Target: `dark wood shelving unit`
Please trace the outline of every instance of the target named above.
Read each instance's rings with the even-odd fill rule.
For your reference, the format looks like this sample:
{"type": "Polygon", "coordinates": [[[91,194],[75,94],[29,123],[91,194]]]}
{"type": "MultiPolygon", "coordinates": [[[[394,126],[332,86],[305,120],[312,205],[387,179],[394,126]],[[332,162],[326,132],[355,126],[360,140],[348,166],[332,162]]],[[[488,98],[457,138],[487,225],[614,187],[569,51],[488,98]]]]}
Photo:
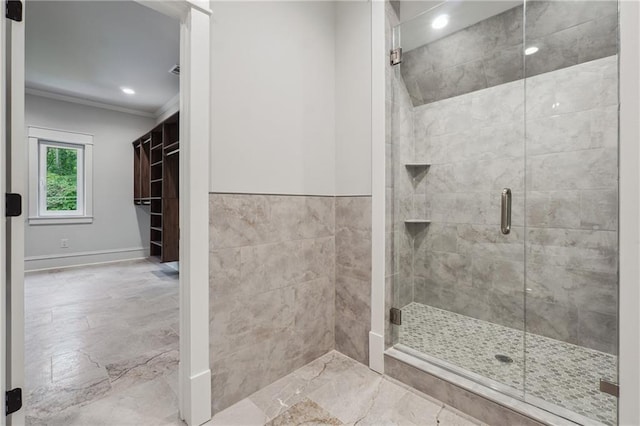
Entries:
{"type": "Polygon", "coordinates": [[[150,206],[150,255],[159,257],[162,262],[178,261],[179,255],[179,139],[179,113],[176,113],[150,131],[139,139],[133,142],[134,152],[134,205],[150,206]]]}
{"type": "Polygon", "coordinates": [[[179,256],[179,245],[170,243],[179,240],[179,136],[178,117],[177,115],[170,118],[163,123],[164,146],[163,151],[163,164],[164,166],[162,179],[163,196],[162,200],[164,213],[163,220],[165,224],[163,228],[162,240],[164,253],[167,259],[173,259],[177,260],[179,256]]]}

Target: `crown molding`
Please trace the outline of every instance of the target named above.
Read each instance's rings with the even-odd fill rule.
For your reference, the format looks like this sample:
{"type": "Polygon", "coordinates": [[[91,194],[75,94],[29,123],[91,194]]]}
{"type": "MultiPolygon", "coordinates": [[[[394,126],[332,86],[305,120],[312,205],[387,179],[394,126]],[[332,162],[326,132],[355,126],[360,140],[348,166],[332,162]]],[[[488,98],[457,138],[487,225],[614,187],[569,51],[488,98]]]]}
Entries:
{"type": "Polygon", "coordinates": [[[25,88],[25,93],[31,95],[62,101],[88,106],[104,109],[151,118],[156,118],[155,114],[150,112],[118,106],[106,103],[88,100],[80,98],[74,96],[64,95],[52,92],[30,88],[25,88]]]}
{"type": "Polygon", "coordinates": [[[177,93],[176,95],[169,99],[166,103],[156,110],[153,114],[157,121],[160,122],[167,118],[179,110],[180,93],[177,93]]]}

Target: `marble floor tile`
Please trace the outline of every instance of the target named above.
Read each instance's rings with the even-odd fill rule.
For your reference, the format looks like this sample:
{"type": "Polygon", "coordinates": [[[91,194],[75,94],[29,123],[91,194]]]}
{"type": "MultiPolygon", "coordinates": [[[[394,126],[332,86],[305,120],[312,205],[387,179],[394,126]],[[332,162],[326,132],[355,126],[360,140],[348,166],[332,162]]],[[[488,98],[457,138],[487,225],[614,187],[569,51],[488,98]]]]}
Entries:
{"type": "Polygon", "coordinates": [[[367,367],[336,351],[332,351],[317,359],[219,413],[209,422],[207,426],[238,425],[306,425],[411,426],[463,426],[482,425],[479,421],[466,416],[436,400],[391,378],[377,374],[367,367]]]}
{"type": "Polygon", "coordinates": [[[208,422],[204,426],[263,426],[267,421],[266,416],[262,410],[248,398],[246,398],[218,413],[208,422]]]}
{"type": "Polygon", "coordinates": [[[331,414],[314,402],[308,399],[302,400],[274,419],[267,423],[267,426],[279,426],[302,425],[314,426],[317,425],[344,425],[341,421],[331,416],[331,414]]]}
{"type": "Polygon", "coordinates": [[[25,406],[28,425],[162,425],[179,425],[177,395],[178,339],[175,325],[178,321],[178,276],[163,265],[152,261],[142,260],[29,273],[25,276],[25,374],[25,406]]]}

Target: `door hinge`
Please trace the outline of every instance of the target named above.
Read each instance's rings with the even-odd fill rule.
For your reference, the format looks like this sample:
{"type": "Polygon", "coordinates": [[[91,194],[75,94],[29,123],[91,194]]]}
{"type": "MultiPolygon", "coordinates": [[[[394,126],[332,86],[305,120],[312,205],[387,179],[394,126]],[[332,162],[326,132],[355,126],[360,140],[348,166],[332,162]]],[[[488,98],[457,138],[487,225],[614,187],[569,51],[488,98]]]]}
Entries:
{"type": "Polygon", "coordinates": [[[22,213],[22,198],[20,194],[14,193],[5,193],[5,217],[19,217],[22,213]]]}
{"type": "Polygon", "coordinates": [[[396,308],[391,308],[390,311],[390,322],[395,325],[402,325],[402,313],[400,309],[396,308]]]}
{"type": "Polygon", "coordinates": [[[619,385],[615,383],[608,380],[602,379],[600,379],[600,387],[599,387],[601,392],[606,393],[615,397],[619,397],[619,385]]]}
{"type": "Polygon", "coordinates": [[[5,415],[11,414],[21,409],[22,407],[22,388],[16,388],[11,390],[10,390],[5,393],[5,415]]]}
{"type": "Polygon", "coordinates": [[[390,64],[393,66],[400,64],[402,61],[402,48],[397,48],[390,51],[390,64]]]}
{"type": "Polygon", "coordinates": [[[22,17],[23,6],[21,0],[5,0],[6,5],[5,14],[6,18],[19,22],[21,22],[23,18],[22,17]]]}

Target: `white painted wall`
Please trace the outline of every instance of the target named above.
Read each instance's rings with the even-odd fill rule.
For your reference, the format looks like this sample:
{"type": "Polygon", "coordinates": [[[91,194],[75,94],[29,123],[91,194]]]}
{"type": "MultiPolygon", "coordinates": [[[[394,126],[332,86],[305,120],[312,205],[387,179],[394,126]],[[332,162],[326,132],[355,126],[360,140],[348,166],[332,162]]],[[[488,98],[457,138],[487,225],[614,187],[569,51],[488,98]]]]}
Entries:
{"type": "Polygon", "coordinates": [[[336,195],[371,195],[371,23],[371,3],[360,1],[342,1],[336,3],[335,14],[335,122],[336,128],[335,147],[336,195]]]}
{"type": "Polygon", "coordinates": [[[370,149],[370,35],[370,4],[366,2],[287,1],[283,2],[211,2],[213,12],[212,37],[212,131],[210,192],[328,195],[367,195],[371,194],[370,149]]]}
{"type": "Polygon", "coordinates": [[[147,208],[133,206],[133,154],[131,142],[155,126],[154,119],[46,98],[26,95],[26,125],[92,134],[94,138],[94,180],[94,220],[92,224],[57,225],[26,225],[25,251],[27,269],[34,269],[64,266],[139,257],[148,249],[149,231],[149,213],[147,208]],[[60,241],[63,237],[69,239],[69,248],[60,248],[60,241]]]}
{"type": "Polygon", "coordinates": [[[212,66],[212,103],[211,192],[219,192],[298,194],[333,195],[335,186],[334,121],[334,5],[330,2],[221,2],[212,2],[213,13],[211,30],[212,66]]]}

